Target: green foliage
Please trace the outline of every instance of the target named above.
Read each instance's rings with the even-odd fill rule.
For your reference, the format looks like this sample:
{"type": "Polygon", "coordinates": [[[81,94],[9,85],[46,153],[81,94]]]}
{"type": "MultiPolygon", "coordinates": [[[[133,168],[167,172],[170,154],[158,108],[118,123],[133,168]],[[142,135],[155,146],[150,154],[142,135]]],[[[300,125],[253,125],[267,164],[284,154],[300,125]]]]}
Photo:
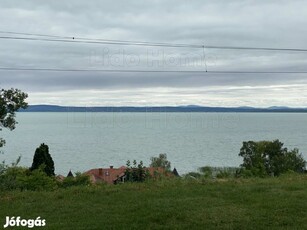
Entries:
{"type": "Polygon", "coordinates": [[[151,162],[150,167],[160,167],[165,169],[165,170],[170,172],[171,170],[171,164],[167,159],[167,154],[159,154],[159,156],[157,157],[151,157],[151,162]]]}
{"type": "Polygon", "coordinates": [[[26,171],[27,169],[19,167],[6,167],[5,171],[0,175],[0,190],[5,190],[3,191],[9,190],[20,189],[20,185],[18,182],[17,177],[20,177],[20,175],[26,175],[26,171]]]}
{"type": "Polygon", "coordinates": [[[46,174],[43,166],[35,170],[30,170],[26,168],[22,167],[17,167],[16,165],[10,166],[5,165],[5,170],[0,175],[0,191],[17,190],[30,190],[43,191],[41,190],[47,191],[54,190],[58,188],[65,188],[73,186],[87,186],[91,184],[88,176],[77,172],[75,177],[66,177],[63,182],[57,181],[55,177],[51,177],[46,174]]]}
{"type": "Polygon", "coordinates": [[[6,170],[6,168],[5,161],[2,161],[0,164],[0,177],[6,170]]]}
{"type": "Polygon", "coordinates": [[[16,160],[16,161],[11,163],[11,166],[8,165],[4,162],[6,161],[2,161],[0,164],[0,176],[4,174],[5,174],[5,173],[7,170],[8,169],[11,167],[16,167],[19,163],[21,159],[21,156],[19,156],[16,160]]]}
{"type": "Polygon", "coordinates": [[[9,190],[49,190],[57,188],[56,182],[54,177],[48,177],[43,169],[44,165],[37,169],[32,171],[27,168],[16,166],[19,164],[21,157],[18,157],[16,161],[8,165],[3,162],[0,165],[0,190],[6,191],[9,190]]]}
{"type": "Polygon", "coordinates": [[[219,178],[219,179],[224,178],[234,178],[238,169],[239,168],[233,167],[217,167],[203,166],[205,167],[200,167],[198,170],[198,172],[190,172],[184,176],[186,177],[184,178],[190,178],[201,179],[203,180],[219,178]]]}
{"type": "MultiPolygon", "coordinates": [[[[7,90],[1,89],[0,92],[0,131],[4,128],[11,130],[15,129],[17,122],[15,119],[15,112],[19,110],[20,108],[24,108],[24,110],[27,106],[27,104],[25,101],[28,95],[17,89],[11,89],[7,90]]],[[[1,138],[0,139],[0,147],[1,147],[5,145],[5,140],[1,138]]]]}
{"type": "Polygon", "coordinates": [[[190,172],[186,174],[185,177],[186,179],[193,178],[197,179],[202,177],[203,175],[201,173],[197,172],[190,172]]]}
{"type": "Polygon", "coordinates": [[[54,177],[50,177],[46,175],[42,168],[32,171],[26,168],[14,166],[10,167],[8,167],[5,172],[1,175],[0,176],[0,190],[17,190],[15,189],[22,190],[51,190],[56,188],[57,187],[56,182],[54,177]]]}
{"type": "Polygon", "coordinates": [[[237,170],[236,175],[237,178],[249,178],[254,176],[258,174],[255,173],[251,171],[253,170],[249,170],[244,168],[239,168],[241,169],[237,170]]]}
{"type": "Polygon", "coordinates": [[[127,167],[125,171],[125,175],[126,177],[125,181],[134,182],[143,182],[150,177],[149,173],[143,165],[143,163],[141,160],[139,164],[137,164],[136,160],[133,161],[133,165],[131,165],[129,160],[128,160],[126,165],[127,167]]]}
{"type": "Polygon", "coordinates": [[[23,190],[45,190],[47,191],[56,189],[57,187],[56,181],[54,177],[49,176],[45,173],[44,168],[40,168],[30,172],[32,171],[26,170],[25,172],[27,173],[18,175],[16,179],[20,189],[23,190]]]}
{"type": "Polygon", "coordinates": [[[216,177],[220,179],[223,178],[231,178],[232,176],[231,172],[230,172],[226,170],[223,170],[219,171],[216,175],[216,177]]]}
{"type": "Polygon", "coordinates": [[[67,187],[76,186],[87,186],[91,185],[90,179],[88,175],[82,174],[79,172],[77,172],[75,177],[66,177],[63,181],[58,183],[60,187],[67,188],[67,187]]]}
{"type": "Polygon", "coordinates": [[[36,150],[34,155],[33,162],[31,168],[32,171],[37,169],[43,166],[43,169],[45,173],[49,176],[54,176],[54,163],[52,158],[50,154],[49,153],[49,147],[43,143],[36,150]]]}
{"type": "Polygon", "coordinates": [[[243,157],[243,163],[241,166],[241,170],[237,173],[245,176],[249,175],[258,176],[262,177],[270,175],[277,176],[290,170],[299,173],[304,172],[305,167],[306,163],[301,154],[300,155],[298,149],[294,149],[290,151],[286,148],[284,148],[282,143],[278,140],[273,141],[263,141],[255,142],[253,141],[243,142],[243,146],[240,150],[239,156],[243,157]]]}
{"type": "Polygon", "coordinates": [[[215,177],[220,179],[223,178],[235,178],[237,175],[237,173],[239,169],[238,167],[217,167],[213,168],[213,169],[215,177]]]}
{"type": "Polygon", "coordinates": [[[202,172],[202,175],[206,178],[212,178],[213,176],[213,171],[212,167],[208,166],[203,166],[205,167],[200,167],[199,170],[201,174],[202,172]]]}

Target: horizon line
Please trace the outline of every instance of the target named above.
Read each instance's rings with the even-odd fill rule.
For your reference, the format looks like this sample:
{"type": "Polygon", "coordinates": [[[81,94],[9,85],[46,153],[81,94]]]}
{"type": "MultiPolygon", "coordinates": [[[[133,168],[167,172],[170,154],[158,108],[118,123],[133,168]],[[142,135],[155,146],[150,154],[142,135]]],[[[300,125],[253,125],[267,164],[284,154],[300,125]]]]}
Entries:
{"type": "Polygon", "coordinates": [[[165,107],[186,107],[205,108],[240,108],[245,109],[243,108],[260,109],[276,108],[291,109],[307,109],[307,106],[302,106],[296,107],[279,105],[261,106],[260,107],[256,106],[249,106],[244,105],[232,106],[227,106],[203,105],[194,104],[180,105],[89,105],[91,106],[85,105],[69,105],[49,104],[30,104],[27,106],[48,106],[67,107],[77,107],[88,108],[99,107],[111,107],[115,108],[126,107],[143,108],[150,107],[154,107],[158,108],[165,107]]]}

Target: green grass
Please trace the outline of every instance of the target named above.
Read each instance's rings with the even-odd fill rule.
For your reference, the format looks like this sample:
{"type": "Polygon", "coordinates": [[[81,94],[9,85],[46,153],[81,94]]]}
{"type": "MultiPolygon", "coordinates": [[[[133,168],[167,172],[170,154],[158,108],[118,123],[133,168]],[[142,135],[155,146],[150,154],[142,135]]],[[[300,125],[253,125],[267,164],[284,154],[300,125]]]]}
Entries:
{"type": "Polygon", "coordinates": [[[92,187],[75,187],[46,192],[22,191],[0,192],[0,226],[2,227],[5,221],[5,216],[20,216],[25,219],[35,218],[39,216],[47,221],[47,226],[41,229],[173,229],[307,229],[307,175],[289,175],[278,178],[252,179],[208,180],[199,181],[193,180],[174,180],[142,183],[138,184],[108,185],[92,187]]]}

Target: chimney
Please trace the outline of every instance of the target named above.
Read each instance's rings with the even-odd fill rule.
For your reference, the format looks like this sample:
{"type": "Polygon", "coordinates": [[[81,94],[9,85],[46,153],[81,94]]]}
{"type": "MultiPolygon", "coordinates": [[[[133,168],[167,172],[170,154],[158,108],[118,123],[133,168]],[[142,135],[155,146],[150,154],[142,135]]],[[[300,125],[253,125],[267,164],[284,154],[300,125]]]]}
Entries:
{"type": "Polygon", "coordinates": [[[111,164],[110,169],[113,169],[113,166],[111,164]]]}
{"type": "Polygon", "coordinates": [[[99,168],[99,176],[102,176],[103,172],[102,168],[99,168]]]}

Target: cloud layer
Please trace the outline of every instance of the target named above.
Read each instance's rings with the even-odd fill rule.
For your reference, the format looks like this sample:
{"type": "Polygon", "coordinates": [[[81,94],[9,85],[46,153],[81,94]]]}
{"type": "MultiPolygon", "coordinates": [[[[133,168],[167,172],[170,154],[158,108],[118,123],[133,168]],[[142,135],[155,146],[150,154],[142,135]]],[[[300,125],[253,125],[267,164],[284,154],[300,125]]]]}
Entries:
{"type": "MultiPolygon", "coordinates": [[[[0,4],[0,31],[10,31],[80,37],[159,42],[233,46],[297,48],[306,48],[307,33],[306,24],[307,4],[303,1],[271,1],[267,2],[251,1],[164,1],[160,0],[147,2],[133,1],[126,2],[114,1],[94,1],[87,2],[78,0],[61,2],[55,1],[26,1],[3,0],[0,4]]],[[[127,73],[79,72],[14,71],[1,71],[0,72],[0,88],[17,87],[29,93],[29,104],[90,105],[173,105],[194,104],[218,106],[261,106],[284,105],[296,107],[307,106],[306,93],[307,85],[306,74],[223,74],[201,73],[127,73]]],[[[124,69],[155,70],[205,70],[207,65],[207,70],[246,71],[307,71],[307,53],[290,52],[206,49],[204,60],[203,49],[83,44],[77,44],[41,41],[1,40],[0,47],[0,67],[54,68],[73,69],[124,69]]]]}

